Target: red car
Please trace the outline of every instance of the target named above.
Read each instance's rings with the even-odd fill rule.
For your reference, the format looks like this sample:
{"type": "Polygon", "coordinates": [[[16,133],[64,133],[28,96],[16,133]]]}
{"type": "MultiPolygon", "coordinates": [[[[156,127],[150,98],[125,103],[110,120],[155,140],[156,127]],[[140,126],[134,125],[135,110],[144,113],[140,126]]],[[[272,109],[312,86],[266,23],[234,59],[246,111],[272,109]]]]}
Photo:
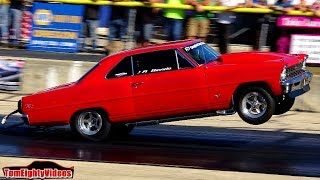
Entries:
{"type": "MultiPolygon", "coordinates": [[[[150,46],[121,52],[109,56],[103,59],[78,81],[48,89],[22,98],[19,102],[17,112],[21,113],[26,124],[33,126],[49,126],[70,124],[72,129],[84,137],[93,140],[103,140],[111,133],[120,134],[128,134],[137,123],[144,124],[155,123],[191,118],[195,115],[228,115],[237,112],[245,122],[256,125],[266,122],[274,115],[282,114],[290,110],[294,103],[296,97],[310,90],[309,84],[312,78],[312,73],[306,71],[306,60],[308,56],[303,54],[292,55],[263,52],[234,53],[221,55],[204,43],[198,40],[187,40],[150,46]]],[[[8,116],[3,119],[4,124],[8,116]]]]}

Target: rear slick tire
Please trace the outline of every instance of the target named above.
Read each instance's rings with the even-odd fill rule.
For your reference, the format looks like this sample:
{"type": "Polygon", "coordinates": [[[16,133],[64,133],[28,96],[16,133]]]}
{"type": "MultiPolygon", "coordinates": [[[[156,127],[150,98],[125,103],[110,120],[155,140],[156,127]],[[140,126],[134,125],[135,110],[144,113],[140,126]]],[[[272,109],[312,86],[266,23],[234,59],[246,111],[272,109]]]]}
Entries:
{"type": "Polygon", "coordinates": [[[104,112],[99,110],[92,109],[88,109],[77,113],[75,116],[71,125],[73,130],[75,130],[80,136],[92,141],[101,141],[105,140],[108,136],[110,131],[111,126],[104,112]]]}
{"type": "Polygon", "coordinates": [[[246,122],[253,125],[258,125],[262,124],[266,122],[271,118],[275,111],[275,101],[271,94],[267,91],[264,89],[260,87],[248,87],[244,89],[241,89],[237,94],[236,105],[236,109],[240,117],[246,122]]]}

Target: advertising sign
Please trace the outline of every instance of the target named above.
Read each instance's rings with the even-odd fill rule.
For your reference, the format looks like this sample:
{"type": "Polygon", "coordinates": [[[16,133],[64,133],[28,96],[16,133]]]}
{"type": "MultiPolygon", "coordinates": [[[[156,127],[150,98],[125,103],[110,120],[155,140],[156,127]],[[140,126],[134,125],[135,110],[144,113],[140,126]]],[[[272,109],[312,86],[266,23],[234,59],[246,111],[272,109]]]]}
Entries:
{"type": "Polygon", "coordinates": [[[282,27],[300,28],[308,28],[306,29],[315,28],[320,28],[320,18],[308,17],[298,16],[300,17],[292,16],[282,16],[277,19],[277,26],[282,27]]]}
{"type": "Polygon", "coordinates": [[[0,59],[0,90],[11,91],[16,91],[20,90],[21,78],[22,74],[22,70],[24,66],[25,62],[21,60],[10,60],[0,59]]]}
{"type": "Polygon", "coordinates": [[[82,21],[84,10],[84,6],[80,5],[57,4],[41,3],[37,2],[33,4],[33,13],[32,32],[31,40],[28,46],[28,49],[33,50],[38,50],[60,52],[78,52],[78,39],[81,35],[82,29],[82,21]]]}
{"type": "Polygon", "coordinates": [[[307,62],[308,63],[320,64],[320,35],[310,35],[300,34],[302,35],[297,34],[291,36],[290,53],[291,54],[298,54],[300,53],[309,55],[307,62]]]}

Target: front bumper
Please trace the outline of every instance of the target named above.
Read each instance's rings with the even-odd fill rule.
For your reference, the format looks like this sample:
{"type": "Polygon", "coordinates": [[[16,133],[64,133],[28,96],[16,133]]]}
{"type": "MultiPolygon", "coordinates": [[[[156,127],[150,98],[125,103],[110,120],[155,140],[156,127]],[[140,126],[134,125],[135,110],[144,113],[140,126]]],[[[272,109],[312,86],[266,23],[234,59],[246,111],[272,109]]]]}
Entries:
{"type": "Polygon", "coordinates": [[[301,75],[291,79],[282,82],[282,89],[284,93],[285,94],[292,98],[294,98],[307,92],[310,90],[310,83],[312,79],[313,74],[310,72],[307,71],[301,75]]]}

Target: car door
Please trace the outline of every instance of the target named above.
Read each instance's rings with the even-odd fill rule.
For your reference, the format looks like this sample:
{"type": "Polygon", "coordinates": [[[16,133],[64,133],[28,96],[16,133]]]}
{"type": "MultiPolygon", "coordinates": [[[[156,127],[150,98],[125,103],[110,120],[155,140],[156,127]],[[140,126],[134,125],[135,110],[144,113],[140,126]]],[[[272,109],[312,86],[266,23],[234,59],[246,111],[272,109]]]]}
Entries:
{"type": "Polygon", "coordinates": [[[133,94],[133,98],[136,114],[138,118],[154,118],[162,116],[175,115],[207,110],[209,105],[208,91],[206,87],[206,81],[203,68],[194,65],[177,50],[173,49],[170,50],[151,52],[140,54],[132,56],[134,70],[134,74],[132,82],[133,94]]]}
{"type": "Polygon", "coordinates": [[[127,121],[135,118],[134,105],[132,99],[132,90],[131,85],[133,72],[131,55],[121,60],[106,76],[105,87],[104,91],[109,98],[108,101],[109,104],[108,109],[109,116],[111,121],[115,122],[122,121],[127,121]]]}

